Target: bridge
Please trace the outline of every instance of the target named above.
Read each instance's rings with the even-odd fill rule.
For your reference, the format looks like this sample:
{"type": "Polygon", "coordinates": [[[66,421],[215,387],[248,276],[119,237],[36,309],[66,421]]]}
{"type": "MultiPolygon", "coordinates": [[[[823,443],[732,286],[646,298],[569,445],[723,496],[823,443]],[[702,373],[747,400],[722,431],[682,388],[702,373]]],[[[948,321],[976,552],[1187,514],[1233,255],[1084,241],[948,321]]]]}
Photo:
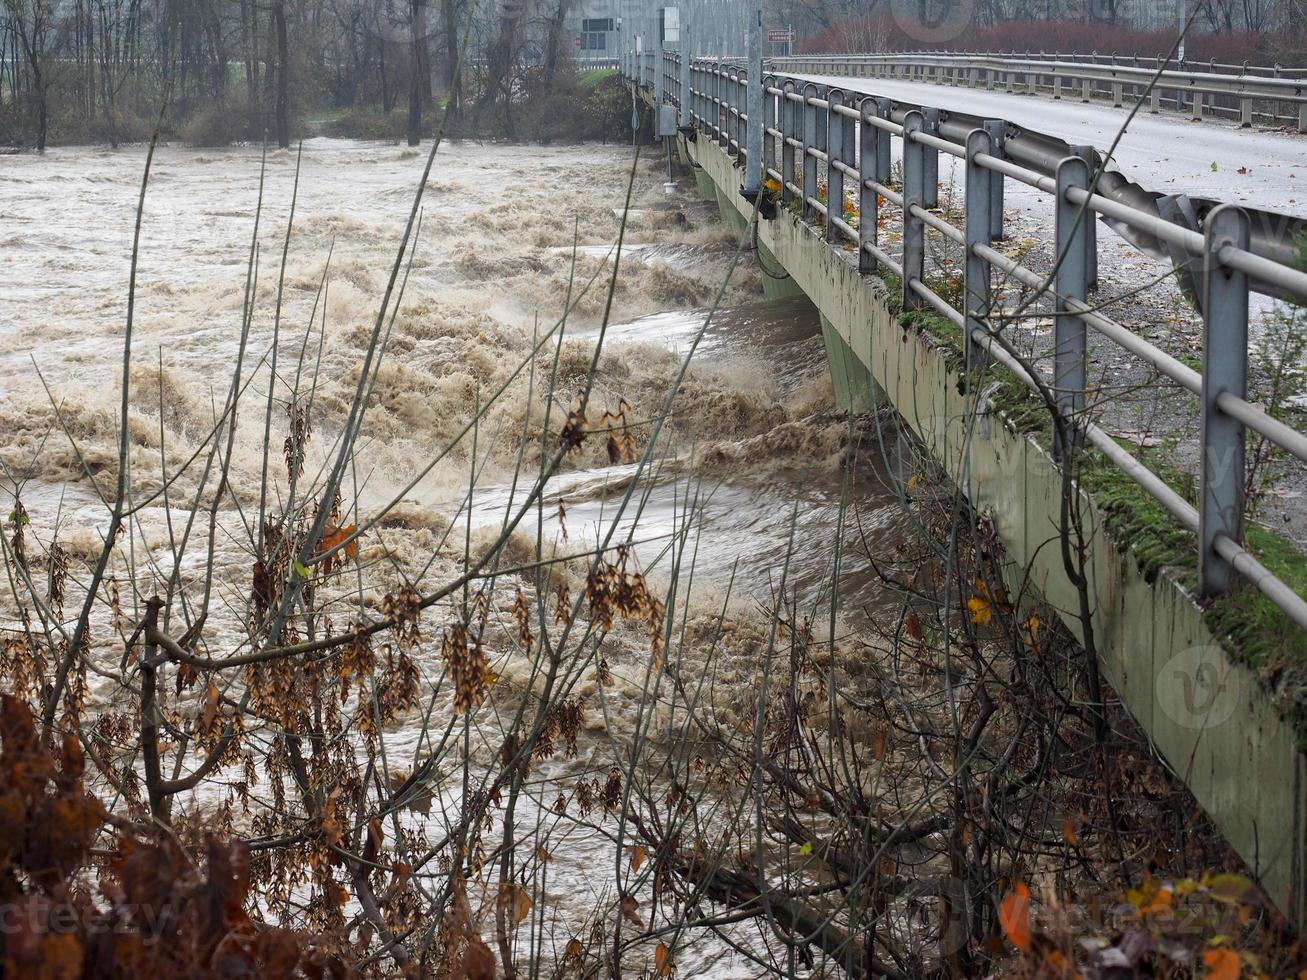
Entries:
{"type": "Polygon", "coordinates": [[[764,62],[757,42],[746,59],[702,60],[657,48],[625,52],[620,69],[655,117],[655,131],[692,171],[700,193],[755,244],[768,294],[803,293],[819,310],[837,401],[850,409],[889,402],[998,534],[1014,594],[1032,583],[1078,638],[1091,639],[1114,690],[1286,915],[1307,926],[1307,706],[1299,683],[1307,674],[1307,563],[1293,544],[1247,518],[1249,444],[1262,439],[1297,462],[1307,462],[1307,436],[1273,417],[1248,394],[1250,327],[1275,304],[1307,301],[1300,247],[1307,230],[1302,219],[1276,210],[1283,188],[1241,202],[1148,188],[1119,168],[1111,142],[1076,142],[991,115],[953,97],[951,86],[971,86],[990,96],[1035,91],[1045,114],[1071,98],[1136,106],[1142,117],[1177,108],[1195,118],[1219,112],[1242,122],[1306,122],[1304,80],[1228,70],[1170,72],[1164,67],[934,55],[795,58],[764,62]],[[1162,281],[1174,278],[1201,319],[1201,360],[1170,349],[1123,323],[1122,303],[1097,286],[1112,280],[1127,249],[1150,256],[1162,281]],[[1123,407],[1103,397],[1103,379],[1116,371],[1147,380],[1169,400],[1177,443],[1188,432],[1196,446],[1191,465],[1171,466],[1126,430],[1123,407]],[[1014,249],[1006,235],[1020,210],[1024,230],[1043,229],[1034,248],[1014,249]],[[1075,537],[1084,581],[1079,586],[1056,542],[1075,537]],[[1028,328],[1039,315],[1053,321],[1050,338],[1028,328]]]}
{"type": "Polygon", "coordinates": [[[1083,60],[1064,55],[1044,56],[923,52],[911,54],[809,56],[777,60],[775,66],[791,72],[814,75],[910,80],[920,83],[970,87],[1087,103],[1101,99],[1118,108],[1139,101],[1151,114],[1174,110],[1199,121],[1207,115],[1236,119],[1246,128],[1256,123],[1295,124],[1300,132],[1307,131],[1307,76],[1303,70],[1208,64],[1180,67],[1159,56],[1147,64],[1138,59],[1083,60]]]}

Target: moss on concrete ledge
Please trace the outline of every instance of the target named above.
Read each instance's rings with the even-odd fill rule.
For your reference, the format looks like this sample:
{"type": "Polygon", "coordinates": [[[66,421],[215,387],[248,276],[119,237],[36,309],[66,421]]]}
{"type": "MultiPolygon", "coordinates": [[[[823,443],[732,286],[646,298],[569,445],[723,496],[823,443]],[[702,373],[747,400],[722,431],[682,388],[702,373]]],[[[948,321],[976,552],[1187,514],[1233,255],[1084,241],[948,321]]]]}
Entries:
{"type": "MultiPolygon", "coordinates": [[[[1230,593],[1202,604],[1204,623],[1234,661],[1254,670],[1271,702],[1292,724],[1300,747],[1307,751],[1307,634],[1252,584],[1241,580],[1230,593]]],[[[1152,582],[1162,575],[1169,575],[1193,595],[1197,586],[1197,538],[1132,479],[1097,452],[1091,452],[1080,469],[1079,480],[1104,518],[1106,527],[1118,549],[1132,554],[1146,580],[1152,582]]],[[[1245,528],[1245,548],[1299,595],[1307,596],[1307,559],[1292,542],[1255,522],[1245,528]]],[[[1192,476],[1148,459],[1147,464],[1192,504],[1196,500],[1192,476]]]]}
{"type": "Polygon", "coordinates": [[[890,271],[876,273],[888,289],[887,305],[890,311],[905,331],[915,331],[931,348],[940,352],[944,357],[948,368],[956,374],[965,370],[965,358],[962,329],[929,307],[923,307],[907,310],[903,309],[903,292],[901,280],[890,271]]]}
{"type": "MultiPolygon", "coordinates": [[[[1278,709],[1291,720],[1301,749],[1307,752],[1307,633],[1290,620],[1276,605],[1246,582],[1231,593],[1212,602],[1204,612],[1205,622],[1235,659],[1256,671],[1264,688],[1278,709]]],[[[1307,595],[1307,562],[1294,544],[1265,528],[1253,523],[1246,528],[1245,545],[1267,568],[1299,595],[1307,595]]]]}
{"type": "MultiPolygon", "coordinates": [[[[1307,751],[1307,634],[1256,588],[1243,581],[1229,594],[1202,605],[1204,623],[1234,660],[1256,672],[1271,702],[1293,725],[1300,746],[1307,751]]],[[[1076,479],[1102,517],[1104,530],[1119,552],[1131,554],[1146,582],[1155,583],[1166,575],[1193,596],[1197,586],[1197,538],[1152,496],[1097,450],[1087,449],[1081,457],[1076,479]]],[[[1036,394],[1004,367],[992,363],[972,382],[987,388],[989,405],[1012,430],[1035,439],[1046,451],[1051,446],[1052,426],[1046,407],[1036,394]]],[[[903,311],[901,281],[890,272],[879,275],[888,288],[890,310],[905,330],[913,330],[944,356],[950,369],[960,373],[966,368],[962,333],[955,324],[929,309],[903,311]]],[[[1251,522],[1246,529],[1245,548],[1299,595],[1307,597],[1307,559],[1293,543],[1266,527],[1251,522]]],[[[1129,450],[1191,504],[1197,503],[1194,476],[1152,456],[1145,448],[1124,443],[1129,450]]]]}

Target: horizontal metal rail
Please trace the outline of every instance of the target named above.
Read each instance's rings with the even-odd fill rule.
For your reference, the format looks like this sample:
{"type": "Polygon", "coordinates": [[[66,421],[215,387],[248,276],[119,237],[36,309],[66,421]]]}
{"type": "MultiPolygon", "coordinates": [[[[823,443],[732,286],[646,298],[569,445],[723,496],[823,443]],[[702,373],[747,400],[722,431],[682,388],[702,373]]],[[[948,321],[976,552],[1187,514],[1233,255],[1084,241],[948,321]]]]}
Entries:
{"type": "MultiPolygon", "coordinates": [[[[1049,193],[1060,161],[1078,150],[1062,140],[1018,127],[1004,121],[920,106],[898,100],[886,100],[885,116],[869,116],[871,124],[901,137],[901,122],[909,112],[918,110],[938,115],[937,132],[922,134],[954,144],[950,155],[959,156],[969,134],[975,129],[993,127],[996,140],[994,158],[1007,177],[1049,193]]],[[[1119,171],[1108,167],[1102,155],[1091,148],[1081,148],[1090,155],[1092,167],[1097,173],[1095,193],[1138,214],[1148,214],[1158,220],[1111,224],[1112,229],[1155,258],[1176,261],[1175,246],[1195,257],[1202,249],[1192,231],[1162,213],[1170,195],[1144,189],[1119,171]]],[[[1279,266],[1292,266],[1299,258],[1299,242],[1307,236],[1307,220],[1284,213],[1247,208],[1252,224],[1251,251],[1279,266]]],[[[1187,206],[1199,220],[1225,202],[1183,194],[1187,206]]],[[[1294,287],[1254,276],[1252,290],[1282,297],[1293,294],[1294,287]]],[[[776,75],[774,79],[791,81],[797,91],[810,80],[799,76],[776,75]]],[[[846,91],[846,102],[852,105],[868,93],[846,91]]],[[[782,91],[786,86],[773,83],[768,91],[782,91]]],[[[802,100],[797,92],[790,101],[802,100]]]]}
{"type": "MultiPolygon", "coordinates": [[[[901,279],[903,309],[930,308],[962,330],[966,341],[1043,397],[1053,394],[1066,427],[1134,481],[1198,540],[1199,591],[1208,597],[1227,592],[1240,577],[1267,596],[1293,621],[1307,629],[1307,601],[1274,576],[1243,546],[1246,434],[1252,432],[1307,463],[1307,438],[1247,399],[1249,295],[1255,287],[1268,285],[1283,294],[1307,299],[1307,271],[1256,250],[1246,211],[1218,203],[1191,227],[1101,192],[1099,160],[1092,152],[1063,156],[1054,165],[1024,147],[1004,147],[1005,126],[974,126],[959,137],[957,121],[927,107],[896,106],[883,98],[790,75],[763,77],[762,172],[836,246],[844,239],[856,244],[860,270],[888,269],[901,279]],[[1088,331],[1120,348],[1197,398],[1203,446],[1197,506],[1189,502],[1087,415],[1088,331]],[[1205,370],[1197,371],[1110,318],[1108,305],[1089,301],[1090,283],[1097,265],[1096,225],[1100,218],[1129,233],[1146,235],[1174,251],[1183,267],[1199,281],[1204,319],[1205,370]],[[996,274],[1042,294],[1054,307],[1053,377],[1037,379],[1004,342],[1004,312],[993,306],[996,274]],[[1052,198],[1057,259],[1053,271],[1040,273],[991,245],[1002,236],[1003,184],[1010,179],[1052,198]],[[962,248],[965,263],[961,309],[948,300],[926,273],[926,233],[931,232],[962,248]],[[940,153],[965,161],[964,228],[953,225],[936,207],[940,153]],[[892,255],[880,242],[879,203],[896,206],[902,239],[901,255],[892,255]],[[901,141],[902,180],[896,187],[890,179],[890,139],[901,141]]],[[[752,83],[739,67],[695,61],[683,86],[671,72],[665,96],[679,103],[684,91],[693,127],[743,161],[747,156],[745,101],[752,83]]],[[[1118,72],[1130,69],[1080,65],[1081,69],[1118,72]]],[[[1258,83],[1297,84],[1263,78],[1258,83]]]]}
{"type": "Polygon", "coordinates": [[[1020,58],[1027,60],[1115,65],[1149,68],[1158,68],[1174,63],[1179,70],[1201,71],[1217,74],[1251,75],[1257,77],[1273,77],[1298,78],[1307,77],[1307,68],[1289,68],[1279,65],[1253,65],[1246,61],[1238,64],[1199,60],[1176,62],[1159,52],[1152,56],[1138,55],[1104,55],[1098,54],[1033,52],[1029,51],[988,52],[937,49],[895,52],[899,57],[910,58],[928,55],[944,55],[958,57],[1001,58],[1005,59],[1020,58]]]}

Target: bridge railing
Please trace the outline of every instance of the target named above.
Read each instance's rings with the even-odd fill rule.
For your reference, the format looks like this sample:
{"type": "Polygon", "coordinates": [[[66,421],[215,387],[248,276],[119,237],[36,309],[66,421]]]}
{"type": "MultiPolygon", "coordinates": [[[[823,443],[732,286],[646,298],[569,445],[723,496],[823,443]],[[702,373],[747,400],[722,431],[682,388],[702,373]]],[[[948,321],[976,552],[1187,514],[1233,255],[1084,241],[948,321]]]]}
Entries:
{"type": "MultiPolygon", "coordinates": [[[[1009,129],[994,119],[951,138],[938,109],[896,107],[889,99],[789,76],[765,75],[763,172],[780,190],[781,200],[823,227],[829,245],[856,247],[858,268],[867,275],[887,271],[899,279],[903,309],[931,309],[962,331],[969,370],[996,360],[1031,390],[1050,389],[1076,443],[1092,445],[1197,537],[1199,594],[1211,598],[1230,591],[1241,577],[1256,587],[1300,627],[1307,628],[1307,602],[1245,548],[1247,439],[1258,436],[1307,463],[1307,438],[1248,400],[1250,292],[1307,299],[1307,273],[1256,242],[1249,210],[1224,203],[1204,212],[1200,224],[1179,205],[1169,217],[1103,192],[1109,173],[1091,148],[1075,148],[1049,168],[1013,159],[1004,142],[1009,129]],[[1202,448],[1195,506],[1088,416],[1088,344],[1090,333],[1120,348],[1197,399],[1202,448]],[[1182,279],[1188,276],[1203,317],[1203,371],[1197,370],[1112,319],[1109,307],[1089,302],[1098,266],[1097,227],[1100,218],[1122,232],[1150,238],[1166,247],[1182,279]],[[995,282],[998,275],[1053,302],[1054,326],[1051,378],[1035,377],[1005,336],[995,282]],[[1004,187],[1020,184],[1045,197],[1052,212],[1056,251],[1053,271],[1037,272],[994,245],[1003,235],[1004,187]],[[925,270],[928,231],[959,248],[965,258],[960,306],[940,294],[925,270]],[[936,208],[940,155],[957,159],[964,172],[962,219],[957,224],[936,208]],[[896,224],[902,246],[892,252],[883,237],[882,217],[896,224]],[[891,179],[893,156],[901,158],[901,179],[891,179]]],[[[747,157],[747,74],[739,65],[698,62],[684,67],[671,55],[664,60],[664,96],[680,103],[699,139],[709,139],[742,161],[747,157]]],[[[1078,448],[1056,445],[1059,455],[1078,448]]]]}
{"type": "Polygon", "coordinates": [[[1115,107],[1138,98],[1145,98],[1152,113],[1164,108],[1187,112],[1197,119],[1207,114],[1236,118],[1246,127],[1259,119],[1275,124],[1291,122],[1307,133],[1307,77],[1272,77],[1197,70],[1046,60],[1042,58],[986,54],[947,54],[928,52],[878,55],[828,55],[775,59],[770,64],[787,71],[824,76],[895,78],[947,85],[960,85],[1010,93],[1039,94],[1088,102],[1095,98],[1109,98],[1115,107]]]}
{"type": "Polygon", "coordinates": [[[574,59],[577,70],[584,71],[613,70],[622,68],[620,59],[616,57],[598,57],[580,56],[574,59]]]}
{"type": "Polygon", "coordinates": [[[1174,66],[1176,70],[1275,78],[1307,78],[1307,69],[1287,67],[1280,65],[1255,65],[1245,61],[1239,64],[1218,62],[1213,59],[1206,61],[1188,59],[1180,62],[1161,53],[1150,56],[1140,55],[1113,55],[1033,51],[973,51],[935,49],[931,50],[907,50],[894,53],[907,57],[917,57],[929,55],[943,55],[952,57],[1017,59],[1122,66],[1153,69],[1174,66]]]}

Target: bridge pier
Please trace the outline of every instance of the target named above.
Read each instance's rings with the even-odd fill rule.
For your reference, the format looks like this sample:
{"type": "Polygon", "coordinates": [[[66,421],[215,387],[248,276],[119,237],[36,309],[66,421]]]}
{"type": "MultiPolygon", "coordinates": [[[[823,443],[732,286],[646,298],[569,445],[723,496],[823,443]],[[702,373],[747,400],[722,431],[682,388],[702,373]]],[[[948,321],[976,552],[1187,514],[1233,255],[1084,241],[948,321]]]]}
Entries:
{"type": "Polygon", "coordinates": [[[886,399],[885,393],[877,383],[870,370],[857,356],[852,348],[829,319],[823,315],[821,321],[823,340],[832,382],[833,399],[837,408],[855,413],[870,411],[884,403],[886,399]]]}

